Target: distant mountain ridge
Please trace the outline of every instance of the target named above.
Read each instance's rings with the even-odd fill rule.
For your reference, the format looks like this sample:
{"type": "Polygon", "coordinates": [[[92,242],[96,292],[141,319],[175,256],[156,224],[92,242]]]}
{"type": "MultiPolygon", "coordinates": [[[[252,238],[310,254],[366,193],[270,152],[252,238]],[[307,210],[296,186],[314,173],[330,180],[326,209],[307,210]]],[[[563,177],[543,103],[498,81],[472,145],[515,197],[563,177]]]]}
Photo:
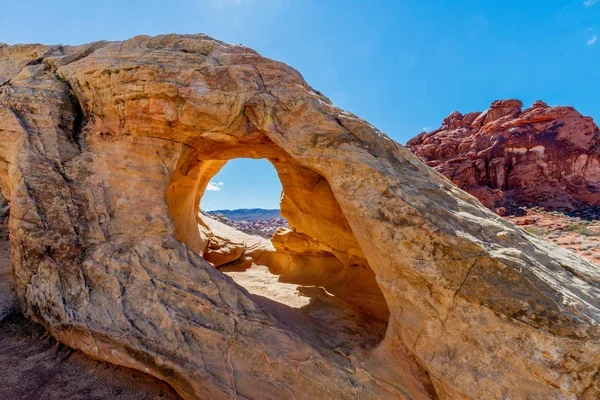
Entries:
{"type": "Polygon", "coordinates": [[[251,222],[259,220],[268,220],[272,218],[282,218],[279,209],[270,209],[252,208],[254,209],[214,210],[205,212],[210,215],[215,214],[221,214],[225,216],[232,221],[237,222],[246,221],[251,222]]]}

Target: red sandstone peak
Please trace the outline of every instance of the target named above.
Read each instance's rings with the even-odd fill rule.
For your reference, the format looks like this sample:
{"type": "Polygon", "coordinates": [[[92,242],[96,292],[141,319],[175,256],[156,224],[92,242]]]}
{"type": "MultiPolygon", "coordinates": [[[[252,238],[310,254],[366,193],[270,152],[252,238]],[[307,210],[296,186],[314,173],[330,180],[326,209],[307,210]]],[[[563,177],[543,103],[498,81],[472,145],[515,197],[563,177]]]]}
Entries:
{"type": "Polygon", "coordinates": [[[464,116],[456,111],[444,120],[441,128],[427,134],[421,134],[407,142],[407,147],[461,188],[468,191],[490,208],[496,208],[507,205],[534,204],[550,208],[565,208],[570,209],[583,205],[600,205],[600,151],[598,147],[600,132],[592,118],[583,116],[572,107],[558,106],[551,107],[539,100],[522,112],[523,102],[514,100],[495,100],[487,111],[480,113],[469,113],[464,116]]]}
{"type": "Polygon", "coordinates": [[[533,109],[540,108],[548,108],[549,106],[544,102],[540,100],[534,102],[531,108],[533,109]]]}

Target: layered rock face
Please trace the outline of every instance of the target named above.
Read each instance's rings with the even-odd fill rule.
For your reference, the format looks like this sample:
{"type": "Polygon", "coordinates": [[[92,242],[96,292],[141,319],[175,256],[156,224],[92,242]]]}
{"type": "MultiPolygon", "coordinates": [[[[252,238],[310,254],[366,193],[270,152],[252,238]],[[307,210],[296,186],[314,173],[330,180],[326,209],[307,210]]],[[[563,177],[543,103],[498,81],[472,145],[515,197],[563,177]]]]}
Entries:
{"type": "Polygon", "coordinates": [[[600,205],[600,130],[590,117],[584,117],[571,107],[550,107],[540,101],[535,102],[532,107],[522,111],[522,103],[518,100],[495,101],[489,109],[481,113],[474,112],[465,115],[455,112],[446,118],[440,128],[428,133],[422,133],[407,142],[407,147],[425,161],[459,186],[481,200],[488,207],[495,208],[507,205],[533,204],[552,209],[573,209],[583,205],[600,205]]]}
{"type": "MultiPolygon", "coordinates": [[[[168,382],[183,398],[314,399],[362,398],[366,399],[597,398],[600,394],[600,273],[591,262],[535,238],[505,222],[368,123],[332,105],[329,100],[306,84],[298,72],[242,46],[226,44],[202,35],[169,35],[71,47],[34,45],[0,46],[0,189],[10,205],[11,268],[20,303],[27,315],[45,326],[55,338],[98,359],[143,371],[168,382]],[[326,289],[339,298],[362,307],[374,319],[386,318],[387,330],[379,345],[338,348],[267,308],[202,257],[211,253],[211,227],[198,215],[198,203],[209,181],[230,158],[266,158],[275,166],[283,186],[281,211],[292,227],[273,242],[272,263],[281,262],[281,273],[326,289]]],[[[491,122],[501,123],[502,108],[488,113],[491,122]]]]}

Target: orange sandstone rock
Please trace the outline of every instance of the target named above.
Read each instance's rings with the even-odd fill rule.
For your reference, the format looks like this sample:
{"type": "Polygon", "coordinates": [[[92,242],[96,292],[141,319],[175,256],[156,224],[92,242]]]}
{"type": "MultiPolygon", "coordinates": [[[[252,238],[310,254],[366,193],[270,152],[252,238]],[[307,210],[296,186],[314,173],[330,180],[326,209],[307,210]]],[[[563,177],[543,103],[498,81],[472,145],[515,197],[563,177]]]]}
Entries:
{"type": "MultiPolygon", "coordinates": [[[[0,60],[0,190],[10,204],[11,265],[21,307],[33,319],[43,324],[57,339],[100,360],[144,371],[165,381],[186,399],[283,399],[562,398],[597,397],[600,365],[600,274],[593,263],[529,235],[491,212],[367,122],[338,108],[304,81],[297,71],[242,46],[227,44],[203,35],[166,35],[76,46],[1,46],[0,60]],[[362,303],[373,319],[386,318],[387,331],[378,346],[338,346],[325,335],[308,332],[302,322],[288,320],[284,311],[275,313],[204,259],[210,252],[211,227],[197,218],[199,201],[209,180],[227,160],[239,157],[266,158],[275,166],[284,188],[281,210],[295,233],[263,256],[282,260],[282,272],[330,290],[346,302],[362,303]]],[[[485,115],[467,115],[464,130],[457,114],[451,119],[457,147],[440,147],[435,138],[420,136],[420,144],[429,154],[463,152],[474,124],[491,133],[472,139],[476,149],[489,149],[507,128],[526,129],[533,120],[551,127],[556,113],[586,134],[571,143],[584,149],[597,128],[591,121],[576,117],[571,110],[538,108],[520,115],[515,124],[516,104],[500,103],[485,115]]],[[[484,171],[491,181],[515,183],[527,175],[507,176],[502,155],[481,166],[470,152],[473,184],[484,171]]],[[[591,162],[575,163],[581,170],[592,171],[591,162]]],[[[527,149],[535,163],[542,151],[527,149]]],[[[558,127],[551,136],[568,139],[558,127]]]]}

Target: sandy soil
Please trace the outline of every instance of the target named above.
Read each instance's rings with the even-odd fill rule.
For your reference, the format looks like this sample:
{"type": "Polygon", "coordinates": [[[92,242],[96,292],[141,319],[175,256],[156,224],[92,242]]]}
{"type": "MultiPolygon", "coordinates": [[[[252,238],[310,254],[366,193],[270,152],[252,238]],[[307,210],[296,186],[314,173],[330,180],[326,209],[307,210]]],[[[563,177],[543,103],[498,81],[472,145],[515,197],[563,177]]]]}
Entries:
{"type": "Polygon", "coordinates": [[[507,219],[529,233],[542,238],[569,250],[577,253],[595,263],[600,264],[600,211],[595,208],[583,209],[572,212],[546,211],[539,208],[521,208],[520,216],[506,216],[507,219]]]}
{"type": "Polygon", "coordinates": [[[231,267],[221,268],[223,272],[230,276],[239,284],[248,290],[258,304],[273,315],[290,329],[318,348],[340,352],[346,354],[361,349],[367,349],[375,346],[384,338],[387,323],[375,320],[363,314],[358,308],[327,292],[324,288],[315,286],[305,286],[281,282],[277,275],[272,274],[266,266],[252,264],[250,268],[243,270],[237,270],[231,267]]]}
{"type": "Polygon", "coordinates": [[[245,287],[249,292],[283,304],[295,309],[300,309],[310,304],[311,297],[302,293],[302,287],[297,285],[279,282],[277,276],[270,273],[266,266],[254,265],[249,269],[243,271],[226,268],[220,269],[234,279],[239,284],[245,287]]]}
{"type": "Polygon", "coordinates": [[[120,400],[157,399],[180,399],[176,392],[166,384],[141,372],[93,360],[81,353],[57,343],[45,333],[43,328],[30,322],[20,315],[12,314],[0,322],[0,399],[7,400],[25,399],[48,400],[93,400],[116,399],[120,400]]]}

